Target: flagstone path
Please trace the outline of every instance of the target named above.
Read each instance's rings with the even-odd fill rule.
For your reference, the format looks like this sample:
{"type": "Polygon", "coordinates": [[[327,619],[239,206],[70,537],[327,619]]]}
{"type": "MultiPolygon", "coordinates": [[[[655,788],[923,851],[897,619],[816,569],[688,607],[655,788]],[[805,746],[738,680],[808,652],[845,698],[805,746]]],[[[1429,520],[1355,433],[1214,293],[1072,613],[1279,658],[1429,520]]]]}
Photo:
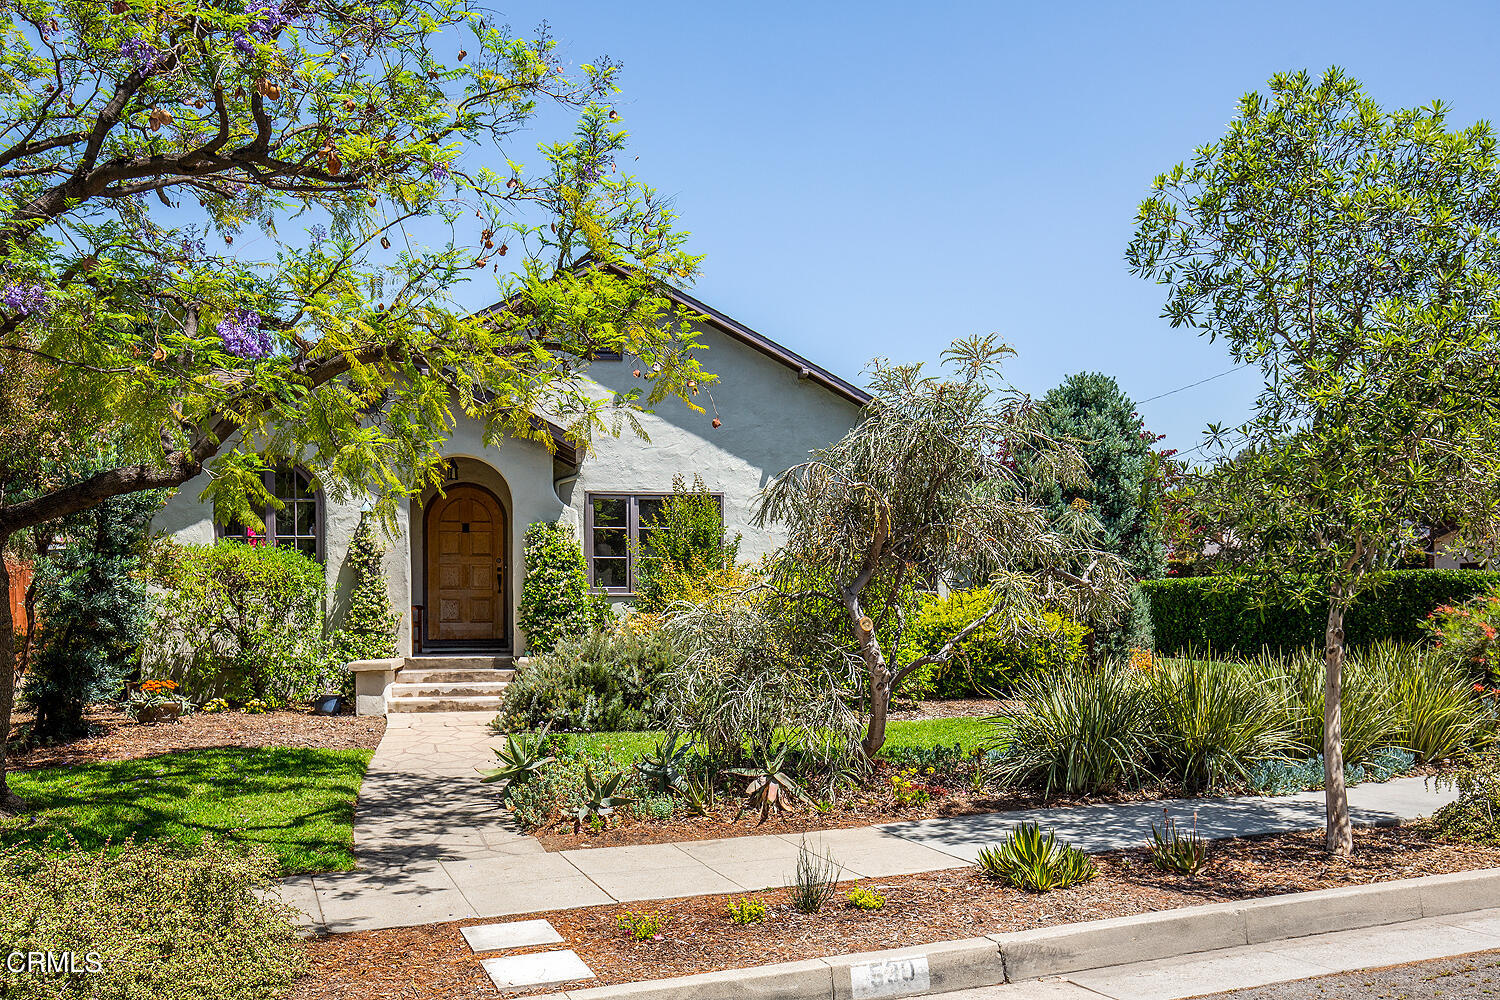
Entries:
{"type": "MultiPolygon", "coordinates": [[[[758,890],[787,884],[798,853],[800,835],[749,836],[681,843],[545,852],[538,841],[517,829],[499,805],[495,786],[480,784],[475,769],[490,766],[497,738],[486,727],[493,713],[394,713],[368,770],[356,810],[354,834],[358,871],[289,879],[281,896],[304,913],[306,926],[315,931],[342,932],[633,901],[758,890]]],[[[1199,832],[1210,838],[1253,835],[1322,827],[1324,819],[1321,791],[1289,796],[1175,800],[1005,812],[808,833],[808,845],[831,856],[849,880],[965,867],[1016,823],[1038,822],[1086,851],[1100,851],[1142,845],[1165,808],[1183,825],[1197,813],[1199,832]]],[[[1437,792],[1418,776],[1351,788],[1351,811],[1356,825],[1391,824],[1431,813],[1454,797],[1452,791],[1437,792]]]]}

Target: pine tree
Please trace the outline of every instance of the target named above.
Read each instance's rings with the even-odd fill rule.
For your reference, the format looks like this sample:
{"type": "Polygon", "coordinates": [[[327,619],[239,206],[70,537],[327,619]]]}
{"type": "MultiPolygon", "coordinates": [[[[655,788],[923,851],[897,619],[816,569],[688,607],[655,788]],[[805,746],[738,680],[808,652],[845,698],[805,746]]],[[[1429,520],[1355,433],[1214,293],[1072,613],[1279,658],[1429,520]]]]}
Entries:
{"type": "MultiPolygon", "coordinates": [[[[1037,407],[1045,431],[1053,437],[1074,439],[1088,467],[1089,485],[1063,488],[1054,482],[1039,488],[1040,499],[1055,517],[1081,500],[1104,526],[1097,547],[1125,558],[1137,579],[1152,579],[1165,575],[1166,553],[1163,537],[1153,522],[1153,490],[1157,488],[1152,448],[1155,438],[1145,428],[1132,402],[1113,378],[1099,373],[1084,372],[1071,376],[1044,396],[1037,407]]],[[[1149,610],[1138,589],[1131,596],[1131,611],[1117,627],[1097,636],[1096,649],[1123,656],[1132,645],[1150,649],[1152,640],[1149,610]]]]}
{"type": "Polygon", "coordinates": [[[29,666],[23,698],[36,712],[34,736],[41,742],[61,741],[87,735],[84,711],[90,702],[117,695],[137,665],[146,604],[146,586],[141,566],[146,527],[161,501],[161,491],[123,496],[63,520],[55,527],[62,543],[45,545],[48,555],[38,560],[38,644],[29,666]]]}
{"type": "Polygon", "coordinates": [[[352,538],[346,561],[353,577],[349,605],[342,622],[331,640],[333,659],[341,664],[356,660],[392,657],[396,655],[396,641],[399,617],[391,608],[383,564],[385,549],[376,539],[369,516],[363,516],[352,538]]]}

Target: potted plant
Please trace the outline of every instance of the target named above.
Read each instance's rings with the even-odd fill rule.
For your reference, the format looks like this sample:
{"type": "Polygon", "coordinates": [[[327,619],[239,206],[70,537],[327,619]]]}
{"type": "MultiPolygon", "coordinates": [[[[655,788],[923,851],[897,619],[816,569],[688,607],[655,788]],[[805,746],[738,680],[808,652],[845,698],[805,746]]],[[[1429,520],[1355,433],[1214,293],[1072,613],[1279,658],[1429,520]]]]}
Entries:
{"type": "Polygon", "coordinates": [[[125,708],[138,722],[151,723],[175,720],[192,707],[178,692],[178,685],[170,679],[154,679],[143,681],[129,693],[125,708]]]}

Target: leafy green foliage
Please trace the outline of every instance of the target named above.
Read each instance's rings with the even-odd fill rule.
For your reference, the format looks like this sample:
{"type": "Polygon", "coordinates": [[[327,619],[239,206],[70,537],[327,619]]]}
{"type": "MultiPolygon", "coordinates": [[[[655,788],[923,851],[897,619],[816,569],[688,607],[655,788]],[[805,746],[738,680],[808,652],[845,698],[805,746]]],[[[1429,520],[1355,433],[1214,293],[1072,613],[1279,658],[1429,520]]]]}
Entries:
{"type": "Polygon", "coordinates": [[[651,911],[624,911],[617,915],[617,927],[634,941],[641,942],[660,939],[666,918],[659,913],[651,911]]]}
{"type": "MultiPolygon", "coordinates": [[[[1174,655],[1197,654],[1255,655],[1265,648],[1290,651],[1322,643],[1329,608],[1326,595],[1303,604],[1284,596],[1268,594],[1234,577],[1194,577],[1146,581],[1140,585],[1149,600],[1156,650],[1174,655]]],[[[1486,592],[1500,581],[1500,573],[1475,570],[1400,570],[1372,574],[1368,588],[1353,599],[1344,622],[1346,641],[1354,649],[1385,641],[1413,643],[1425,638],[1424,622],[1439,605],[1455,605],[1486,592]]]]}
{"type": "Polygon", "coordinates": [[[764,903],[750,897],[739,897],[738,899],[731,897],[728,906],[730,918],[733,923],[739,925],[746,925],[764,922],[767,915],[767,909],[764,903]]]}
{"type": "Polygon", "coordinates": [[[504,745],[493,749],[497,759],[497,767],[480,772],[483,783],[505,782],[504,794],[529,782],[548,765],[554,762],[556,758],[548,753],[548,734],[545,726],[541,732],[528,736],[507,735],[504,745]]]}
{"type": "Polygon", "coordinates": [[[1426,629],[1439,658],[1462,669],[1477,679],[1500,677],[1500,576],[1491,575],[1488,586],[1462,602],[1446,601],[1438,605],[1425,621],[1426,629]]]}
{"type": "Polygon", "coordinates": [[[881,893],[857,886],[847,893],[846,897],[851,907],[866,911],[870,911],[882,909],[886,902],[886,897],[881,893]]]}
{"type": "Polygon", "coordinates": [[[640,562],[646,567],[638,587],[636,609],[645,612],[660,612],[692,586],[690,582],[734,568],[740,541],[740,535],[729,538],[725,529],[720,501],[709,492],[701,477],[695,475],[692,487],[679,475],[674,476],[671,494],[664,499],[657,514],[643,521],[642,527],[650,530],[650,554],[640,562]]]}
{"type": "Polygon", "coordinates": [[[1045,479],[1039,485],[1039,498],[1056,518],[1077,499],[1084,499],[1101,524],[1097,546],[1125,557],[1137,579],[1158,577],[1166,570],[1163,540],[1150,522],[1151,492],[1155,486],[1151,447],[1152,436],[1145,431],[1133,404],[1112,377],[1091,371],[1072,375],[1037,402],[1043,430],[1054,439],[1075,441],[1087,468],[1088,483],[1067,487],[1045,479]]]}
{"type": "Polygon", "coordinates": [[[611,615],[604,597],[590,592],[583,553],[571,526],[563,523],[535,522],[528,527],[525,538],[525,576],[516,624],[525,633],[528,650],[533,656],[554,650],[565,640],[578,638],[603,627],[611,615]]]}
{"type": "MultiPolygon", "coordinates": [[[[1050,674],[1073,670],[1083,663],[1088,629],[1050,610],[1033,623],[1018,624],[1002,614],[988,620],[957,643],[951,656],[917,669],[905,680],[902,690],[918,697],[1002,697],[1022,678],[1036,674],[1050,674]]],[[[923,595],[917,615],[907,629],[897,662],[903,665],[936,654],[964,628],[991,610],[1000,598],[991,588],[956,589],[944,596],[923,595]]]]}
{"type": "Polygon", "coordinates": [[[1459,796],[1457,800],[1439,809],[1431,819],[1432,826],[1444,839],[1500,846],[1500,750],[1492,748],[1467,761],[1458,770],[1440,775],[1436,779],[1438,786],[1456,789],[1459,796]]]}
{"type": "Polygon", "coordinates": [[[133,836],[144,842],[193,848],[207,836],[266,848],[278,861],[284,874],[352,870],[352,825],[355,801],[371,751],[297,748],[210,748],[187,750],[124,761],[32,769],[13,775],[14,785],[35,810],[29,817],[0,821],[0,845],[34,845],[52,851],[66,850],[70,837],[86,850],[117,849],[133,836]]]}
{"type": "Polygon", "coordinates": [[[624,629],[590,631],[579,638],[562,641],[547,654],[532,656],[518,666],[516,674],[506,691],[499,724],[503,730],[529,730],[549,723],[560,729],[580,731],[642,730],[658,722],[663,714],[664,684],[681,660],[669,637],[657,631],[636,632],[624,629]]]}
{"type": "Polygon", "coordinates": [[[1058,839],[1052,830],[1045,833],[1035,823],[1022,823],[1013,828],[999,844],[981,849],[978,858],[979,869],[985,874],[1015,888],[1030,892],[1043,893],[1092,880],[1097,874],[1093,861],[1086,853],[1058,839]]]}
{"type": "Polygon", "coordinates": [[[1285,756],[1294,744],[1294,724],[1274,698],[1267,698],[1264,679],[1232,664],[1190,660],[1163,660],[1150,672],[1147,695],[1150,705],[1147,724],[1153,772],[1189,792],[1228,787],[1243,781],[1256,763],[1285,756]]]}
{"type": "Polygon", "coordinates": [[[82,716],[88,703],[118,695],[137,664],[148,595],[140,559],[145,545],[145,528],[163,498],[158,491],[121,497],[63,520],[54,527],[69,540],[37,561],[37,647],[31,656],[23,698],[37,713],[32,737],[43,742],[78,738],[88,731],[82,716]]]}
{"type": "Polygon", "coordinates": [[[1159,870],[1176,872],[1187,875],[1195,875],[1205,867],[1208,856],[1208,842],[1198,834],[1196,811],[1191,829],[1184,833],[1164,808],[1164,823],[1161,829],[1152,823],[1152,842],[1150,849],[1153,861],[1159,870]]]}
{"type": "Polygon", "coordinates": [[[352,538],[344,566],[351,579],[347,607],[329,642],[331,663],[341,666],[351,661],[392,657],[396,655],[397,629],[400,617],[391,607],[384,563],[385,549],[376,538],[371,517],[363,515],[352,538]]]}
{"type": "Polygon", "coordinates": [[[799,849],[790,887],[791,902],[797,911],[806,914],[818,913],[833,897],[841,868],[830,853],[818,851],[809,847],[805,837],[799,841],[799,849]]]}
{"type": "Polygon", "coordinates": [[[255,699],[279,702],[302,700],[322,692],[326,664],[323,627],[324,567],[290,546],[254,546],[226,539],[208,547],[164,542],[154,556],[150,579],[161,589],[154,595],[143,653],[144,669],[177,677],[186,695],[196,702],[221,697],[236,701],[255,699]]]}
{"type": "Polygon", "coordinates": [[[97,970],[60,974],[28,969],[25,963],[0,964],[0,993],[13,1000],[263,1000],[286,995],[307,966],[286,906],[263,895],[277,888],[277,865],[265,852],[246,853],[207,839],[195,846],[121,843],[111,849],[68,847],[51,853],[12,848],[0,851],[0,937],[11,952],[77,952],[81,965],[90,953],[97,955],[97,970]]]}

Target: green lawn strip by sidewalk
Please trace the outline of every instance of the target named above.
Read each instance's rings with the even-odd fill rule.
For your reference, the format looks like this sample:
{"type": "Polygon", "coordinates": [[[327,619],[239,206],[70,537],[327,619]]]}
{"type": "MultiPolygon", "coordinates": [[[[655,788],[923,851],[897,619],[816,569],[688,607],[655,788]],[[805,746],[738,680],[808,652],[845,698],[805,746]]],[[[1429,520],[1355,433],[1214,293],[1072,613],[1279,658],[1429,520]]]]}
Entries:
{"type": "Polygon", "coordinates": [[[372,751],[301,748],[212,748],[173,752],[135,760],[38,769],[11,773],[10,786],[33,808],[30,814],[0,823],[0,846],[27,844],[55,848],[65,846],[69,833],[82,848],[95,849],[127,840],[195,844],[207,833],[223,841],[262,845],[278,858],[285,874],[352,870],[352,823],[355,800],[372,751]]]}
{"type": "MultiPolygon", "coordinates": [[[[886,748],[906,747],[923,749],[941,745],[959,744],[968,752],[988,746],[997,734],[994,727],[981,718],[963,717],[953,718],[913,720],[894,720],[888,723],[886,748]]],[[[643,753],[653,748],[662,735],[659,731],[639,732],[608,732],[573,735],[574,745],[585,756],[612,762],[617,767],[627,766],[643,753]]]]}

